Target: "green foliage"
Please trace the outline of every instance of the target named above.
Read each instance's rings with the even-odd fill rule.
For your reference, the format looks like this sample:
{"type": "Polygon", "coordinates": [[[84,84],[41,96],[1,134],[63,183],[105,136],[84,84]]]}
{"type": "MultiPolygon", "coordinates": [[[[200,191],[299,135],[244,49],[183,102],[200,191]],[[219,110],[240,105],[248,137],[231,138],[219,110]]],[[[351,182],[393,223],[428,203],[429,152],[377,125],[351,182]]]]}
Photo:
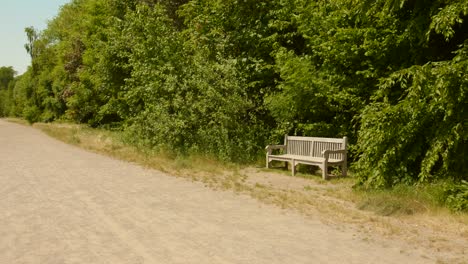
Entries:
{"type": "Polygon", "coordinates": [[[269,25],[282,33],[281,37],[275,34],[276,47],[275,51],[276,67],[281,77],[278,86],[278,92],[267,95],[267,105],[278,125],[278,134],[291,133],[301,135],[337,137],[347,135],[352,143],[356,142],[358,126],[356,118],[368,102],[379,77],[388,73],[395,61],[391,61],[396,50],[395,39],[384,39],[385,35],[395,31],[395,25],[392,19],[363,21],[359,15],[359,8],[351,1],[331,2],[325,1],[321,2],[297,1],[293,3],[282,2],[282,8],[277,14],[277,18],[269,25]],[[284,34],[283,32],[294,28],[295,33],[284,34]],[[379,52],[384,49],[388,52],[379,52]]]}
{"type": "Polygon", "coordinates": [[[0,117],[9,116],[12,107],[11,106],[13,88],[15,81],[15,75],[16,73],[12,67],[0,67],[0,117]]]}
{"type": "Polygon", "coordinates": [[[0,67],[0,90],[3,90],[8,89],[8,88],[10,84],[14,79],[15,73],[14,69],[11,67],[0,67]]]}
{"type": "Polygon", "coordinates": [[[24,108],[29,102],[33,95],[33,86],[31,78],[31,72],[26,72],[26,73],[18,77],[13,89],[12,94],[13,94],[10,102],[11,106],[10,111],[10,115],[18,117],[22,116],[24,108]]]}
{"type": "MultiPolygon", "coordinates": [[[[468,134],[466,130],[467,102],[467,48],[466,44],[456,46],[453,42],[458,43],[462,37],[466,39],[466,32],[461,31],[462,36],[458,35],[453,36],[448,45],[457,47],[444,60],[436,62],[429,62],[423,65],[417,65],[397,71],[386,77],[381,79],[376,92],[372,98],[372,103],[366,107],[360,116],[362,124],[359,133],[359,140],[357,145],[360,152],[360,157],[356,167],[360,179],[360,183],[376,187],[388,187],[398,183],[411,183],[429,181],[440,178],[466,179],[466,158],[468,134]]],[[[440,18],[441,14],[452,7],[448,6],[432,17],[436,20],[440,18]]],[[[428,34],[433,30],[429,20],[426,25],[428,34]]],[[[440,26],[437,31],[445,32],[440,26]]],[[[449,23],[444,26],[454,25],[449,23]]]]}
{"type": "Polygon", "coordinates": [[[244,80],[245,89],[248,97],[254,105],[249,112],[256,117],[257,122],[265,129],[274,128],[274,121],[264,103],[264,97],[276,90],[276,82],[279,77],[274,67],[274,57],[273,53],[275,41],[273,36],[276,30],[268,25],[276,17],[275,12],[279,7],[279,0],[263,1],[239,1],[235,0],[219,1],[192,0],[180,8],[179,13],[185,20],[187,28],[184,32],[186,45],[197,47],[206,47],[205,51],[209,59],[214,61],[226,59],[236,59],[236,69],[238,76],[244,80]]]}
{"type": "Polygon", "coordinates": [[[39,108],[35,106],[29,106],[25,108],[24,108],[22,116],[31,124],[39,121],[40,119],[41,112],[39,108]]]}
{"type": "Polygon", "coordinates": [[[467,151],[466,146],[468,135],[465,130],[467,108],[466,103],[467,98],[466,63],[449,63],[441,63],[427,64],[423,66],[417,66],[399,72],[382,81],[380,93],[376,95],[376,102],[379,98],[383,101],[374,103],[366,108],[361,117],[362,123],[358,145],[362,152],[358,165],[362,181],[372,185],[383,186],[390,186],[399,182],[411,183],[418,181],[425,181],[440,177],[445,178],[450,176],[454,178],[461,177],[466,169],[463,159],[467,151]],[[389,96],[394,85],[404,85],[405,89],[401,99],[396,103],[391,103],[389,96]]]}
{"type": "Polygon", "coordinates": [[[446,201],[445,201],[448,207],[455,211],[468,211],[468,181],[462,181],[458,184],[455,184],[447,188],[445,192],[446,197],[446,201]]]}
{"type": "Polygon", "coordinates": [[[167,148],[179,153],[195,152],[213,155],[225,160],[251,160],[257,152],[259,146],[252,146],[250,142],[255,142],[262,134],[248,130],[248,124],[255,126],[254,117],[250,116],[248,110],[252,108],[252,104],[246,93],[244,84],[236,71],[236,60],[211,60],[207,56],[208,50],[199,48],[194,50],[189,46],[184,46],[181,33],[172,29],[170,19],[166,17],[162,8],[156,5],[154,9],[140,4],[134,13],[128,14],[124,33],[132,32],[131,38],[127,39],[131,50],[129,61],[133,65],[132,77],[128,79],[126,89],[126,100],[132,103],[130,125],[127,130],[150,146],[167,148]]]}

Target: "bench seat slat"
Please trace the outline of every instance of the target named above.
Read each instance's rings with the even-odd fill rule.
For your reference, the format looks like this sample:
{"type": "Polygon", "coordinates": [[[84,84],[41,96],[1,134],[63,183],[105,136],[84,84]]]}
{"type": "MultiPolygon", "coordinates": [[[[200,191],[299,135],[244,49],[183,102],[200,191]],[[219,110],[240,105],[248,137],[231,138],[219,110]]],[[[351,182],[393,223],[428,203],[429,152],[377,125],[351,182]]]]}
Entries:
{"type": "MultiPolygon", "coordinates": [[[[282,155],[269,155],[270,160],[278,160],[282,161],[293,160],[300,162],[307,162],[321,164],[326,159],[322,157],[310,157],[298,155],[284,154],[282,155]]],[[[342,160],[338,159],[334,159],[330,158],[328,161],[329,164],[338,164],[342,162],[342,160]]]]}

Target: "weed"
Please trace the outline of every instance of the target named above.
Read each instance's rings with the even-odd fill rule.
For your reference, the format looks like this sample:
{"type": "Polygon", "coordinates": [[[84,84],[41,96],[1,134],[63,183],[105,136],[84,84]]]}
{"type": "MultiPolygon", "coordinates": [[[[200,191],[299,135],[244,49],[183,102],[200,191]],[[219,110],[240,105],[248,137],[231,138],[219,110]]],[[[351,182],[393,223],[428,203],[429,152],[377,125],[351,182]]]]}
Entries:
{"type": "Polygon", "coordinates": [[[445,183],[437,183],[435,184],[424,184],[412,186],[404,185],[398,185],[391,189],[371,190],[356,190],[356,193],[359,197],[357,205],[359,209],[372,211],[384,216],[395,215],[409,215],[417,213],[420,213],[437,210],[441,205],[445,183]]]}

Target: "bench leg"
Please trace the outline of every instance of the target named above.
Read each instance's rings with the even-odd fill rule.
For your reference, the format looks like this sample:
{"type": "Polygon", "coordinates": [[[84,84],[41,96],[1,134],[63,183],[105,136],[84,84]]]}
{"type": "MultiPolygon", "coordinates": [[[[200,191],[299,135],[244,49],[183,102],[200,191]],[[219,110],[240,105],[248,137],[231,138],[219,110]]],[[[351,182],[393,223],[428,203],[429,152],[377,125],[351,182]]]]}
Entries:
{"type": "Polygon", "coordinates": [[[292,176],[295,176],[296,168],[295,160],[292,160],[292,176]]]}
{"type": "Polygon", "coordinates": [[[325,161],[322,165],[322,176],[323,180],[327,180],[328,178],[328,165],[325,161]]]}
{"type": "Polygon", "coordinates": [[[342,176],[345,177],[347,176],[347,165],[345,161],[342,166],[342,176]]]}
{"type": "Polygon", "coordinates": [[[268,153],[266,156],[266,168],[270,168],[270,164],[268,156],[268,153]]]}

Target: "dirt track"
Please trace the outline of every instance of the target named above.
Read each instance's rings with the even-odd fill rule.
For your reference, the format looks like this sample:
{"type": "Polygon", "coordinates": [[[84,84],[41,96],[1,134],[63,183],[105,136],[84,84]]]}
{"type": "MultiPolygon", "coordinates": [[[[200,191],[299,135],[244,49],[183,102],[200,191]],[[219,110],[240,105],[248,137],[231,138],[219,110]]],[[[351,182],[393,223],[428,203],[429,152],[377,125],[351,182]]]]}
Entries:
{"type": "Polygon", "coordinates": [[[354,232],[321,223],[319,215],[316,219],[306,218],[293,212],[262,204],[248,197],[227,192],[214,191],[199,184],[127,163],[84,151],[57,141],[32,128],[0,121],[0,263],[267,263],[435,263],[434,259],[423,256],[424,252],[408,250],[406,245],[391,241],[367,241],[354,232]]]}

